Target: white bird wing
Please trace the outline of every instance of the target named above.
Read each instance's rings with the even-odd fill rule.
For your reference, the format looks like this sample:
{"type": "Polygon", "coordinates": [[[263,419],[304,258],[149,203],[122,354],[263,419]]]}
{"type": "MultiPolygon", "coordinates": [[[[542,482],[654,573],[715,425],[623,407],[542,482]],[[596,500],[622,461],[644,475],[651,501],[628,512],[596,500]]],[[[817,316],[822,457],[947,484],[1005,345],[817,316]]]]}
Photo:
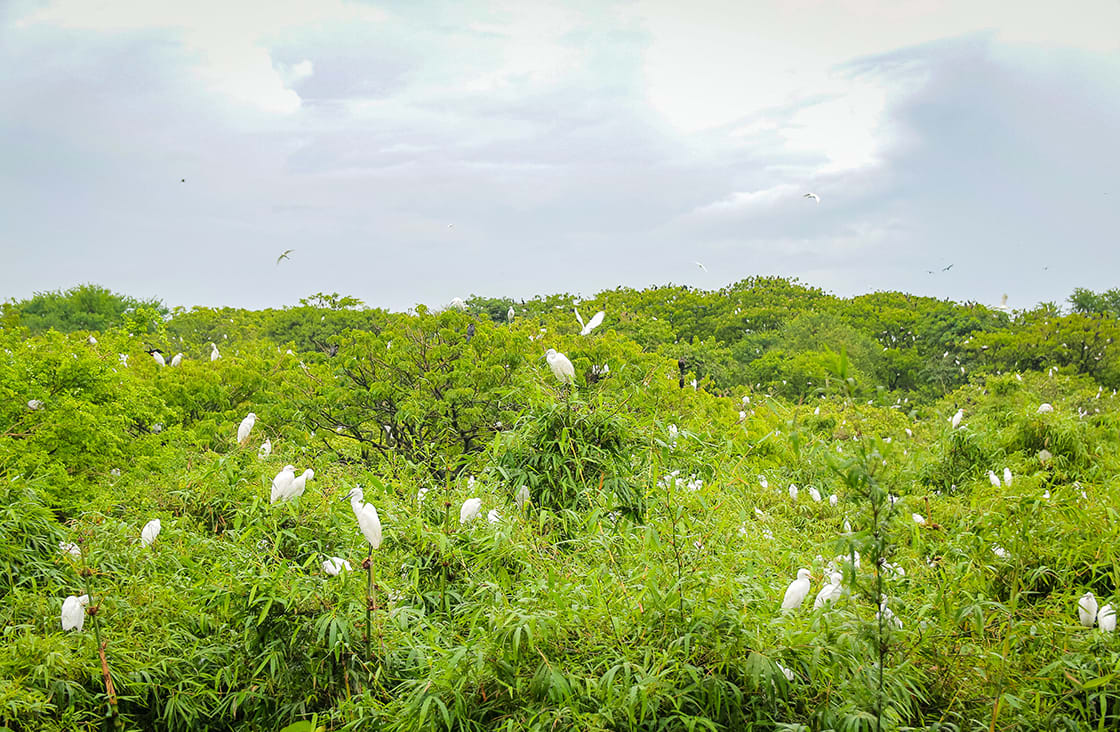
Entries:
{"type": "Polygon", "coordinates": [[[584,322],[577,308],[572,307],[575,314],[576,318],[578,322],[582,330],[585,326],[584,322]]]}
{"type": "Polygon", "coordinates": [[[605,311],[598,311],[584,327],[581,332],[581,335],[587,335],[596,328],[603,322],[605,315],[605,311]]]}

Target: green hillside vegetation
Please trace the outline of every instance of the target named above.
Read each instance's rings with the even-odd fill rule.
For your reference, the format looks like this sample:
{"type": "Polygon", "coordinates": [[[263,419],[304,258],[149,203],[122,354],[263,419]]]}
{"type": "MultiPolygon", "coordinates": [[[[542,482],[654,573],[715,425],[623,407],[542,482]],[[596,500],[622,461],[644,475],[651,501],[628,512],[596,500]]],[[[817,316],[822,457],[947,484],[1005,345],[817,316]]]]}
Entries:
{"type": "Polygon", "coordinates": [[[0,730],[290,730],[1103,730],[1120,728],[1120,646],[1105,611],[1091,628],[1078,621],[1079,598],[1091,591],[1100,606],[1120,606],[1120,319],[1120,291],[1075,291],[1064,309],[1052,303],[1017,312],[891,292],[841,298],[795,281],[753,277],[713,292],[681,286],[606,291],[585,300],[559,294],[524,302],[475,296],[459,308],[393,313],[325,292],[283,309],[172,308],[87,285],[3,304],[0,314],[0,730]],[[345,497],[359,485],[381,519],[384,543],[371,550],[345,497]],[[285,465],[314,470],[302,496],[271,504],[272,480],[285,465]],[[550,347],[568,355],[577,375],[570,388],[554,378],[543,354],[550,347]],[[90,594],[81,630],[62,630],[63,601],[90,594]],[[812,575],[804,604],[783,612],[783,598],[802,567],[812,575]],[[819,609],[813,602],[834,571],[843,589],[819,609]],[[604,309],[605,323],[583,337],[572,308],[585,319],[604,309]],[[245,445],[237,444],[238,425],[250,411],[258,417],[245,445]],[[479,516],[461,523],[460,508],[467,498],[481,498],[479,516]],[[148,546],[140,530],[154,518],[162,529],[148,546]],[[350,564],[335,577],[323,565],[333,556],[350,564]]]}

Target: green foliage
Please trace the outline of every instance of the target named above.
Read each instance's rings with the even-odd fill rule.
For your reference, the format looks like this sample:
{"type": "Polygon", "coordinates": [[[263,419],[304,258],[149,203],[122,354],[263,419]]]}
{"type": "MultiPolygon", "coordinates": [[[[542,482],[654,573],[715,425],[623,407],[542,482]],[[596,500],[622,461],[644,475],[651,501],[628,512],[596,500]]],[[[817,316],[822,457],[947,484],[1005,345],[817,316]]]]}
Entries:
{"type": "Polygon", "coordinates": [[[103,331],[118,327],[133,333],[151,333],[159,330],[168,311],[157,299],[144,301],[113,293],[105,288],[86,283],[64,291],[37,293],[28,299],[4,304],[0,320],[10,325],[19,325],[36,334],[52,329],[65,333],[77,331],[103,331]]]}

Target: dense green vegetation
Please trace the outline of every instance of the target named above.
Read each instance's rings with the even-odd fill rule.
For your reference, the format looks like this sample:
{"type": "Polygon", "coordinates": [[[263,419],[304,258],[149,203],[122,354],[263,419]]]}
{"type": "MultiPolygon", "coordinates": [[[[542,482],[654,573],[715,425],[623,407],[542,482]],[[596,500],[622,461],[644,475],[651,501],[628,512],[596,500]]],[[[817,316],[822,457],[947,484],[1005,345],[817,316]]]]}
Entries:
{"type": "Polygon", "coordinates": [[[1120,605],[1120,448],[1118,292],[1075,291],[1067,312],[1052,304],[1014,313],[891,292],[844,298],[783,279],[751,278],[714,292],[680,287],[611,290],[577,303],[564,294],[524,302],[474,297],[461,309],[391,313],[322,292],[284,310],[171,309],[88,286],[5,304],[0,312],[0,724],[12,730],[137,729],[536,730],[1099,730],[1120,728],[1120,649],[1114,634],[1078,624],[1078,597],[1091,590],[1100,604],[1120,605]],[[344,496],[359,484],[380,514],[385,539],[364,570],[368,548],[344,496]],[[270,505],[271,478],[286,464],[316,471],[303,496],[270,505]],[[83,630],[61,630],[62,601],[89,591],[92,596],[83,630]],[[577,376],[570,389],[553,378],[543,356],[548,347],[568,354],[577,376]],[[802,566],[813,574],[807,601],[782,613],[782,597],[802,566]],[[845,593],[820,609],[812,601],[830,571],[840,571],[845,593]],[[607,311],[606,323],[582,337],[573,309],[607,311]],[[460,524],[459,505],[472,496],[482,500],[480,517],[460,524]],[[247,445],[237,445],[236,428],[249,411],[258,416],[247,445]],[[147,352],[155,349],[184,355],[179,366],[160,366],[147,352]],[[150,547],[141,542],[141,527],[158,517],[163,529],[150,547]],[[331,577],[321,564],[336,555],[354,568],[331,577]]]}

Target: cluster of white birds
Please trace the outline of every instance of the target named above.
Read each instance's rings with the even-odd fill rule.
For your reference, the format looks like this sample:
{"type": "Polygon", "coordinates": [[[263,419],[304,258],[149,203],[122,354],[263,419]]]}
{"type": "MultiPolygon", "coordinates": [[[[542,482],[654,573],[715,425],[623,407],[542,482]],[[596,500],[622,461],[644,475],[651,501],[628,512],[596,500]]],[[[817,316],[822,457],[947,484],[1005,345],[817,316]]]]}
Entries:
{"type": "Polygon", "coordinates": [[[282,470],[275,476],[272,482],[270,499],[270,503],[284,502],[301,496],[305,491],[307,481],[314,477],[314,470],[309,468],[296,477],[294,465],[284,465],[282,470]]]}
{"type": "Polygon", "coordinates": [[[1081,625],[1087,628],[1092,628],[1096,623],[1103,632],[1111,633],[1115,631],[1116,625],[1116,614],[1111,604],[1106,604],[1098,608],[1098,603],[1093,593],[1089,591],[1082,595],[1078,603],[1078,614],[1081,625]]]}

